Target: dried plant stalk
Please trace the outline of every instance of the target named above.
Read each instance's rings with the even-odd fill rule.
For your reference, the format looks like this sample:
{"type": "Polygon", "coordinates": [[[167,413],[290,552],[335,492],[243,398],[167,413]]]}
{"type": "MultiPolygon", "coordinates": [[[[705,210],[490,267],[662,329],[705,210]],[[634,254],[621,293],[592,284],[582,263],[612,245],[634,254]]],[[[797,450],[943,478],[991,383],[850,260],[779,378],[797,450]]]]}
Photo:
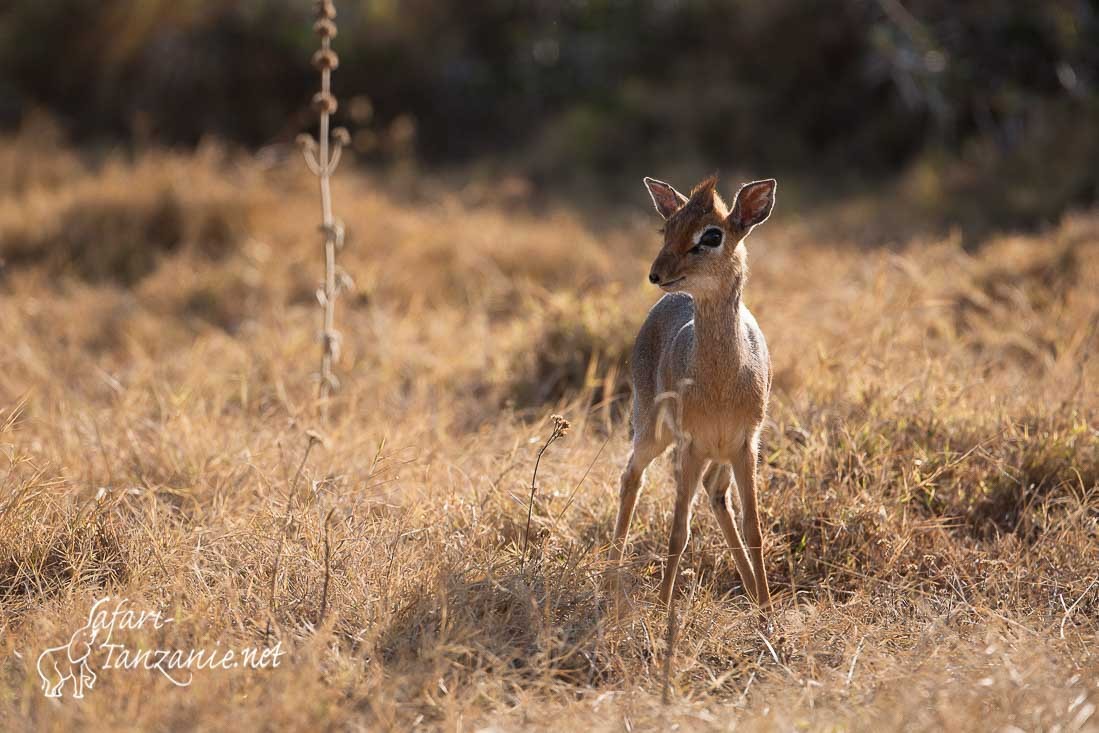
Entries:
{"type": "Polygon", "coordinates": [[[521,573],[525,568],[525,562],[527,555],[530,533],[530,527],[536,491],[537,474],[541,458],[551,444],[567,435],[571,426],[568,420],[559,415],[551,415],[552,425],[551,434],[539,450],[537,454],[532,477],[530,499],[528,505],[528,513],[524,535],[524,540],[520,562],[521,573]]]}
{"type": "Polygon", "coordinates": [[[321,89],[313,98],[313,107],[319,116],[319,141],[304,133],[298,138],[308,167],[318,177],[322,211],[321,229],[324,239],[325,263],[325,278],[322,288],[317,290],[317,298],[323,310],[322,353],[318,394],[322,418],[327,419],[328,397],[340,385],[333,369],[340,355],[340,335],[335,326],[335,301],[338,294],[337,281],[336,251],[342,247],[344,230],[342,225],[333,213],[331,186],[331,178],[337,167],[344,147],[349,141],[348,132],[341,127],[330,132],[331,117],[339,106],[331,90],[331,74],[338,67],[339,59],[330,46],[337,33],[335,21],[336,13],[332,0],[317,0],[314,5],[315,15],[314,31],[321,39],[321,48],[313,55],[312,64],[320,71],[321,89]]]}
{"type": "Polygon", "coordinates": [[[290,485],[285,514],[280,529],[271,574],[268,603],[268,618],[264,637],[265,641],[270,638],[272,623],[275,613],[275,596],[281,556],[289,531],[292,525],[294,500],[298,484],[314,445],[324,441],[319,435],[312,431],[307,431],[308,442],[301,461],[290,485]]]}
{"type": "Polygon", "coordinates": [[[324,573],[320,611],[318,619],[318,626],[323,623],[327,612],[331,569],[331,549],[329,533],[331,519],[335,511],[335,506],[325,515],[324,524],[324,532],[323,536],[324,542],[324,573]]]}

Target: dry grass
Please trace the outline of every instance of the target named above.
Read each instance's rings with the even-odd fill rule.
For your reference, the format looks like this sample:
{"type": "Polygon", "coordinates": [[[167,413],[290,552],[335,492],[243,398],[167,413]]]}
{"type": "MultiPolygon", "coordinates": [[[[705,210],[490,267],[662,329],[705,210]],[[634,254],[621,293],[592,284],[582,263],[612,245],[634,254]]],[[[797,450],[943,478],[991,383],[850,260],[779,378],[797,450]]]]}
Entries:
{"type": "MultiPolygon", "coordinates": [[[[455,197],[386,195],[387,183],[347,172],[337,202],[349,230],[341,261],[360,286],[341,314],[343,388],[332,400],[326,444],[313,446],[291,505],[286,504],[315,410],[315,192],[295,160],[267,167],[208,149],[193,158],[156,152],[89,166],[64,151],[25,174],[1,174],[0,279],[0,624],[0,717],[6,730],[133,729],[669,729],[1023,729],[1096,730],[1099,725],[1099,439],[1098,426],[1099,217],[1081,214],[1042,236],[1001,238],[967,254],[956,241],[913,241],[891,251],[859,249],[827,238],[827,215],[809,221],[784,208],[754,237],[748,298],[773,346],[776,392],[766,433],[761,501],[777,610],[772,628],[759,629],[712,518],[701,506],[683,566],[680,639],[669,706],[660,705],[663,616],[653,603],[672,502],[666,464],[651,469],[628,556],[633,611],[618,624],[606,615],[601,576],[627,438],[617,409],[622,352],[656,294],[641,277],[658,242],[639,186],[634,223],[594,231],[568,210],[526,215],[510,207],[465,209],[455,197]],[[105,670],[85,700],[45,700],[33,660],[84,622],[91,600],[108,592],[172,614],[159,642],[177,648],[261,644],[268,622],[288,652],[278,670],[199,673],[190,689],[175,689],[154,673],[105,670]],[[526,572],[519,572],[531,468],[557,411],[574,426],[542,459],[526,572]],[[175,225],[155,225],[169,200],[175,225]]],[[[21,168],[24,142],[12,142],[0,157],[21,168]]]]}

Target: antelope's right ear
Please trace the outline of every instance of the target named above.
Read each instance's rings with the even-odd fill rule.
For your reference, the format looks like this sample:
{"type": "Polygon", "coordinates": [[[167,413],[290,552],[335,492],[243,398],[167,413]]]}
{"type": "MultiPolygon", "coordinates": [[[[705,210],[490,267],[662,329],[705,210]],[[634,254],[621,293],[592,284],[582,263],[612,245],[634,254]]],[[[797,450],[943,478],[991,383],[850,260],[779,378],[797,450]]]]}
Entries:
{"type": "Polygon", "coordinates": [[[643,180],[656,209],[664,219],[668,218],[689,200],[669,184],[646,176],[643,180]]]}

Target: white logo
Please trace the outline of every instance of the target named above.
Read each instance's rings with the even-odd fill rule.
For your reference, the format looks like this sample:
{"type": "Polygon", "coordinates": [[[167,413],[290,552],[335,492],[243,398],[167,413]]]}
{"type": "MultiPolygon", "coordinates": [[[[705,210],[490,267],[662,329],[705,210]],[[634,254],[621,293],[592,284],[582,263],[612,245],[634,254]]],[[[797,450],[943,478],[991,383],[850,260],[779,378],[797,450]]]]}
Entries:
{"type": "Polygon", "coordinates": [[[88,624],[78,629],[67,644],[46,649],[38,656],[37,669],[43,683],[44,694],[48,697],[61,697],[63,688],[67,682],[72,681],[72,698],[82,698],[85,690],[93,687],[97,676],[89,664],[95,634],[90,617],[88,624]]]}
{"type": "Polygon", "coordinates": [[[89,613],[87,623],[75,631],[66,644],[45,649],[38,657],[37,666],[45,697],[60,698],[67,683],[71,683],[71,698],[83,698],[85,691],[93,688],[98,678],[95,669],[103,670],[156,670],[175,686],[186,687],[191,684],[195,670],[222,670],[278,668],[282,654],[281,640],[271,647],[239,649],[221,648],[219,641],[214,649],[153,649],[130,646],[122,638],[121,632],[163,628],[174,619],[163,617],[160,611],[138,610],[130,606],[128,599],[118,598],[111,607],[111,596],[96,600],[89,613]]]}

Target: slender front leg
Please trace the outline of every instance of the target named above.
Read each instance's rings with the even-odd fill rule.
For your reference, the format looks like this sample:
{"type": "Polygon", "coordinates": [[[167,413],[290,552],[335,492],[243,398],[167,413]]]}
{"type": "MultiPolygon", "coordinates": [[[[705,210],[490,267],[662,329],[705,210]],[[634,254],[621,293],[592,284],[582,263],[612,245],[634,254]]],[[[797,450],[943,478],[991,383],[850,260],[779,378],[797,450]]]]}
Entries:
{"type": "Polygon", "coordinates": [[[658,599],[665,605],[669,604],[674,589],[679,563],[689,537],[689,529],[692,501],[706,463],[689,445],[677,447],[677,491],[667,559],[658,599]]]}
{"type": "Polygon", "coordinates": [[[716,519],[730,547],[738,574],[749,597],[754,601],[758,602],[756,577],[747,552],[731,511],[730,502],[730,492],[731,470],[728,464],[721,464],[714,462],[707,470],[703,480],[716,519]]]}
{"type": "Polygon", "coordinates": [[[757,479],[758,431],[746,443],[736,456],[733,463],[734,472],[742,507],[744,535],[755,572],[757,602],[765,613],[770,609],[771,603],[762,550],[762,539],[757,506],[757,479]]]}
{"type": "Polygon", "coordinates": [[[660,451],[650,442],[637,442],[620,480],[619,505],[612,542],[609,554],[610,565],[611,587],[616,594],[620,593],[619,573],[621,561],[640,489],[644,471],[660,451]]]}

